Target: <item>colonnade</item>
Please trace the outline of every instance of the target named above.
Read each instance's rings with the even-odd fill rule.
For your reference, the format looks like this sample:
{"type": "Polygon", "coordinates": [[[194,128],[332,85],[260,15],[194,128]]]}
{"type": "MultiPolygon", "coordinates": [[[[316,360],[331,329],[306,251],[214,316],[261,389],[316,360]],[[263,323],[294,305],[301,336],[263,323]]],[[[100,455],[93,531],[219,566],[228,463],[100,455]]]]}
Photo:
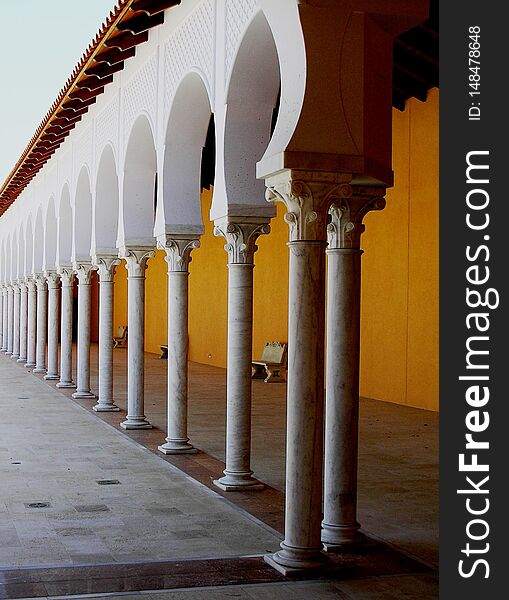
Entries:
{"type": "MultiPolygon", "coordinates": [[[[365,213],[385,206],[385,188],[352,185],[348,174],[286,171],[267,180],[267,200],[284,202],[290,231],[287,416],[285,539],[279,551],[265,560],[282,572],[318,567],[325,559],[324,549],[334,551],[357,540],[357,456],[358,452],[361,235],[365,213]]],[[[144,341],[145,271],[154,251],[150,247],[123,247],[116,255],[102,255],[5,283],[1,287],[1,351],[49,380],[55,380],[57,388],[76,388],[73,398],[96,399],[90,388],[90,324],[92,271],[99,271],[99,386],[95,411],[119,411],[114,401],[112,340],[115,270],[123,258],[128,274],[128,413],[121,426],[126,429],[148,429],[152,427],[144,413],[144,341]],[[72,288],[74,278],[78,279],[77,381],[72,381],[72,288]]],[[[257,237],[270,232],[269,218],[224,219],[215,223],[215,235],[225,237],[228,273],[228,308],[226,462],[224,474],[213,483],[223,491],[246,491],[264,488],[251,469],[251,357],[253,318],[253,272],[257,237]]],[[[165,454],[196,453],[187,431],[188,373],[188,283],[191,252],[201,245],[198,234],[161,235],[157,245],[165,250],[168,267],[168,417],[167,436],[158,449],[165,454]]]]}

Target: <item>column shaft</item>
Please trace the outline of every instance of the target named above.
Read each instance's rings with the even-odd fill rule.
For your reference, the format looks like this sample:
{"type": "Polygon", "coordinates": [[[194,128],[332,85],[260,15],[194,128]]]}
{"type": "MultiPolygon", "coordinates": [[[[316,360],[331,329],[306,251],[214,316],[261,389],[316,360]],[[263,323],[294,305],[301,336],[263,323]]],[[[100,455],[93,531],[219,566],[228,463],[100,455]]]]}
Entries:
{"type": "Polygon", "coordinates": [[[34,368],[36,365],[36,334],[37,312],[37,297],[36,284],[33,279],[27,279],[28,295],[28,303],[27,326],[27,361],[25,365],[26,368],[34,368]]]}
{"type": "Polygon", "coordinates": [[[337,544],[355,541],[359,527],[356,514],[357,494],[358,423],[359,415],[359,349],[360,327],[360,265],[361,251],[353,249],[328,249],[327,320],[326,417],[324,486],[324,513],[322,541],[327,544],[337,544]]]}
{"type": "Polygon", "coordinates": [[[95,398],[95,396],[90,390],[90,329],[91,307],[91,274],[92,268],[89,264],[85,266],[77,266],[76,270],[78,274],[78,322],[77,345],[77,388],[72,397],[78,399],[95,398]]]}
{"type": "Polygon", "coordinates": [[[4,288],[2,284],[0,287],[0,352],[5,352],[4,343],[4,333],[5,329],[4,318],[4,309],[5,305],[4,296],[4,288]]]}
{"type": "Polygon", "coordinates": [[[113,395],[113,340],[114,292],[114,275],[116,266],[121,262],[116,256],[94,256],[94,264],[98,269],[99,279],[99,386],[98,401],[93,410],[97,412],[117,412],[121,410],[114,404],[113,395]]]}
{"type": "Polygon", "coordinates": [[[14,293],[13,286],[9,284],[8,290],[7,303],[8,301],[7,322],[7,349],[6,354],[10,356],[13,352],[13,320],[14,306],[13,308],[14,300],[14,293]]]}
{"type": "Polygon", "coordinates": [[[147,259],[154,256],[154,252],[148,249],[138,250],[124,249],[123,255],[126,259],[126,267],[128,271],[128,398],[127,417],[120,425],[125,429],[148,429],[152,427],[144,414],[144,340],[145,318],[145,272],[147,259]]]}
{"type": "Polygon", "coordinates": [[[59,286],[58,275],[55,273],[47,274],[48,290],[48,344],[47,367],[47,373],[44,378],[47,380],[59,380],[58,369],[58,350],[59,328],[59,286]]]}
{"type": "Polygon", "coordinates": [[[76,386],[72,379],[72,338],[73,316],[73,288],[74,274],[69,270],[60,270],[61,280],[61,338],[60,361],[60,380],[55,386],[59,388],[75,388],[76,386]]]}
{"type": "Polygon", "coordinates": [[[28,291],[26,281],[25,279],[20,285],[21,294],[20,299],[20,355],[17,362],[24,364],[27,362],[27,321],[28,299],[28,291]]]}
{"type": "Polygon", "coordinates": [[[19,357],[20,331],[20,287],[17,282],[14,287],[13,308],[13,348],[11,358],[17,360],[19,357]]]}
{"type": "Polygon", "coordinates": [[[48,297],[46,282],[42,275],[37,277],[37,318],[36,341],[36,366],[33,372],[36,373],[46,373],[46,353],[47,331],[47,319],[48,297]]]}

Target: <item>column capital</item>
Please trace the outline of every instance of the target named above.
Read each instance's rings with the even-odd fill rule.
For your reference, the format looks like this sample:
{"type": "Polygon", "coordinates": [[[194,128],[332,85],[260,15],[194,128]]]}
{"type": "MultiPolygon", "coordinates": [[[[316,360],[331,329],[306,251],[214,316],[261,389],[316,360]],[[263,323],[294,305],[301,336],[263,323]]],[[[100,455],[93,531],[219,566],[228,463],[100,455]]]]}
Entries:
{"type": "Polygon", "coordinates": [[[314,171],[294,170],[287,169],[265,180],[267,188],[266,199],[270,202],[283,202],[288,210],[284,218],[290,228],[290,241],[326,241],[327,224],[329,219],[328,212],[332,204],[352,195],[352,189],[349,183],[353,176],[349,173],[334,173],[314,171]]]}
{"type": "Polygon", "coordinates": [[[200,247],[200,237],[192,234],[167,234],[159,236],[157,244],[159,249],[165,250],[166,254],[165,260],[168,264],[168,273],[173,272],[182,272],[187,273],[189,268],[189,264],[192,260],[191,255],[192,250],[200,247]]]}
{"type": "Polygon", "coordinates": [[[61,280],[62,287],[72,287],[75,275],[73,268],[69,266],[60,267],[56,270],[61,280]]]}
{"type": "Polygon", "coordinates": [[[12,281],[12,286],[15,294],[18,293],[20,293],[20,281],[16,279],[12,281]]]}
{"type": "Polygon", "coordinates": [[[44,274],[45,273],[39,272],[38,273],[34,273],[33,278],[38,290],[43,291],[46,289],[46,278],[44,274]]]}
{"type": "Polygon", "coordinates": [[[48,285],[48,289],[58,289],[60,282],[60,277],[56,271],[50,270],[46,270],[44,273],[44,277],[45,277],[48,285]]]}
{"type": "Polygon", "coordinates": [[[25,280],[26,285],[29,292],[34,292],[36,289],[36,282],[33,275],[29,276],[27,276],[25,280]]]}
{"type": "Polygon", "coordinates": [[[116,267],[121,263],[121,259],[117,256],[108,254],[96,254],[98,255],[93,255],[92,259],[94,267],[98,270],[99,278],[100,282],[113,282],[116,267]]]}
{"type": "Polygon", "coordinates": [[[228,264],[254,264],[254,254],[258,248],[256,245],[256,241],[259,235],[270,233],[269,219],[250,219],[245,217],[239,222],[229,219],[219,220],[215,222],[214,235],[224,237],[226,241],[224,248],[228,255],[228,264]]]}
{"type": "Polygon", "coordinates": [[[335,199],[329,210],[331,220],[327,227],[329,250],[338,249],[360,249],[360,238],[365,228],[362,222],[365,215],[369,212],[375,210],[382,210],[385,206],[385,186],[352,186],[352,195],[348,197],[335,199]]]}
{"type": "Polygon", "coordinates": [[[80,285],[91,285],[92,272],[96,269],[90,262],[74,262],[73,265],[73,269],[77,277],[78,281],[80,285]]]}
{"type": "Polygon", "coordinates": [[[128,278],[144,278],[148,259],[154,257],[155,253],[153,249],[149,247],[121,247],[119,250],[119,257],[124,259],[126,263],[125,267],[128,272],[128,278]]]}

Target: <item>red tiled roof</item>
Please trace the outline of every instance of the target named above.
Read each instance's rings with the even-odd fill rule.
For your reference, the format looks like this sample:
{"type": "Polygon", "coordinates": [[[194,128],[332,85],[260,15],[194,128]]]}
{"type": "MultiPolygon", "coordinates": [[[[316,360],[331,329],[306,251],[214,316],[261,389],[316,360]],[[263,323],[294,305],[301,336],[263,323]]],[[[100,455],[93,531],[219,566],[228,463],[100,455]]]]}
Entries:
{"type": "Polygon", "coordinates": [[[13,169],[0,189],[0,217],[16,199],[63,142],[96,99],[113,80],[113,74],[124,69],[124,61],[135,55],[137,45],[147,41],[149,29],[164,22],[164,10],[180,4],[181,0],[119,0],[85,52],[13,169]]]}

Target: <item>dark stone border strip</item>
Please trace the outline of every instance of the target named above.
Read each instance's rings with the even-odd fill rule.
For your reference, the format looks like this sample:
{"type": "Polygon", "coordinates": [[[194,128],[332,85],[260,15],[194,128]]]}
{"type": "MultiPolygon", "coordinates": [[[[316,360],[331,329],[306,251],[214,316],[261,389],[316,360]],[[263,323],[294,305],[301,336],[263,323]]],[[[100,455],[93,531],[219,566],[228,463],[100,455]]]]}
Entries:
{"type": "MultiPolygon", "coordinates": [[[[255,584],[291,581],[296,578],[284,577],[264,562],[263,557],[233,557],[235,558],[201,559],[122,564],[116,563],[105,565],[0,570],[0,599],[10,599],[33,598],[69,595],[99,594],[196,588],[214,586],[255,584]]],[[[330,556],[328,565],[319,572],[305,573],[304,578],[314,580],[339,580],[363,578],[376,576],[433,573],[431,569],[421,563],[402,554],[384,544],[368,540],[345,553],[330,556]]]]}

